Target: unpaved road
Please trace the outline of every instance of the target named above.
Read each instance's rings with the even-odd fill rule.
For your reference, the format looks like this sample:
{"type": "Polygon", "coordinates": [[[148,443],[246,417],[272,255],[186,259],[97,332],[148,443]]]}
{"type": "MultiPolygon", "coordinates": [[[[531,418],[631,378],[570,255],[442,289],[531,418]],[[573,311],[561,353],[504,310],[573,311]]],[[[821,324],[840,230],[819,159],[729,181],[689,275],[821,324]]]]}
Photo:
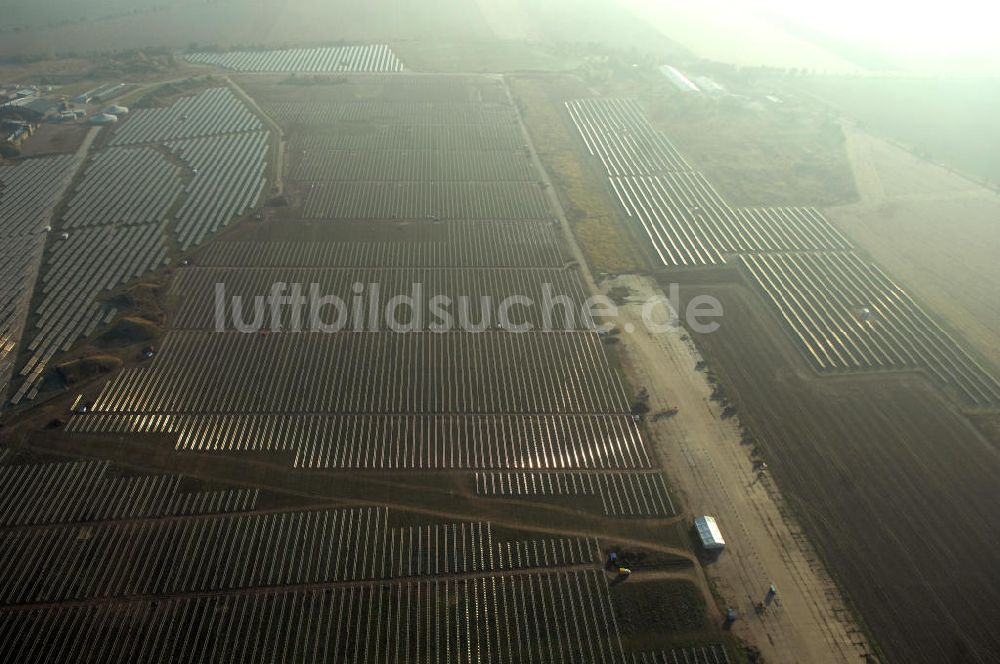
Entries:
{"type": "MultiPolygon", "coordinates": [[[[801,536],[797,542],[763,482],[755,482],[748,451],[741,446],[737,422],[721,419],[721,408],[709,400],[712,390],[704,374],[694,369],[699,357],[692,343],[683,339],[683,330],[654,335],[646,332],[642,319],[642,303],[662,294],[653,280],[628,274],[596,285],[522,119],[522,128],[530,150],[584,281],[594,293],[625,285],[633,294],[634,303],[619,307],[618,326],[633,325],[633,333],[622,333],[622,358],[633,384],[649,390],[651,413],[678,405],[679,415],[651,423],[654,438],[647,443],[654,449],[675,491],[691,514],[711,514],[718,517],[728,543],[727,550],[704,570],[728,604],[740,613],[731,630],[747,643],[757,646],[770,664],[795,663],[857,662],[869,649],[864,638],[843,606],[838,589],[819,567],[801,536]],[[755,613],[754,605],[762,599],[772,581],[779,587],[779,596],[762,616],[755,613]]],[[[653,310],[653,318],[661,323],[669,319],[669,311],[662,306],[653,310]]]]}
{"type": "Polygon", "coordinates": [[[284,171],[285,143],[281,126],[265,112],[253,97],[246,93],[244,89],[229,77],[225,76],[225,80],[232,90],[255,112],[264,120],[272,134],[272,139],[275,146],[275,160],[274,164],[273,189],[276,196],[284,193],[284,171]]]}
{"type": "MultiPolygon", "coordinates": [[[[640,306],[651,297],[664,295],[651,279],[633,276],[623,276],[603,282],[604,289],[625,286],[633,293],[628,303],[620,308],[620,327],[633,326],[634,331],[621,333],[624,366],[636,385],[649,389],[651,413],[674,406],[679,407],[678,415],[649,422],[654,436],[650,443],[691,515],[710,514],[717,516],[728,546],[718,559],[704,568],[727,603],[738,611],[739,617],[732,629],[740,638],[760,648],[768,662],[816,664],[859,661],[868,650],[864,639],[843,607],[838,590],[821,569],[794,524],[789,525],[772,497],[768,479],[757,480],[751,464],[749,450],[740,444],[739,426],[735,419],[722,420],[722,407],[710,400],[712,390],[705,374],[695,368],[700,357],[682,327],[662,333],[650,333],[643,324],[640,306]],[[778,596],[761,616],[753,608],[763,599],[771,582],[778,586],[778,596]]],[[[669,310],[662,304],[653,309],[653,320],[663,323],[669,320],[669,310]]]]}

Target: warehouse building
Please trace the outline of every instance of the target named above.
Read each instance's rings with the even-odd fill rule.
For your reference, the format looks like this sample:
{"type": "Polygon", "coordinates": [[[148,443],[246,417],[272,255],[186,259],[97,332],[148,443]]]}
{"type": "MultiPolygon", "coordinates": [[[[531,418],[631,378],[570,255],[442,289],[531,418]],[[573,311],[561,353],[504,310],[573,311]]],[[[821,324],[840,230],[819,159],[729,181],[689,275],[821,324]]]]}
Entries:
{"type": "Polygon", "coordinates": [[[689,78],[679,70],[670,65],[662,65],[659,69],[662,74],[681,92],[692,93],[700,92],[699,87],[689,78]]]}
{"type": "Polygon", "coordinates": [[[106,113],[100,113],[91,117],[89,121],[91,125],[107,125],[116,123],[118,120],[117,116],[106,113]]]}

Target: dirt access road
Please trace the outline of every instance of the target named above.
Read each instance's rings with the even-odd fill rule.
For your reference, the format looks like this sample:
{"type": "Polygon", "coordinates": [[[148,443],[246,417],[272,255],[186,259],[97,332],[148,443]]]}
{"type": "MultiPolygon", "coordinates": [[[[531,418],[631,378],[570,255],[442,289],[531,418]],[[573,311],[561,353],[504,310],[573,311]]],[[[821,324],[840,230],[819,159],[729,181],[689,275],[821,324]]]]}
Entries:
{"type": "MultiPolygon", "coordinates": [[[[648,389],[652,413],[677,405],[679,415],[651,423],[653,448],[673,488],[690,514],[712,514],[719,518],[728,543],[727,550],[704,570],[728,605],[736,608],[740,616],[731,629],[743,640],[759,648],[770,664],[857,662],[869,649],[865,639],[843,606],[838,589],[820,567],[797,527],[786,522],[765,483],[755,481],[748,450],[740,445],[741,437],[736,420],[722,420],[722,409],[709,398],[713,391],[705,375],[695,369],[700,356],[681,328],[662,334],[648,334],[642,320],[642,303],[664,295],[653,280],[628,274],[596,284],[522,119],[525,138],[584,281],[595,294],[623,286],[631,290],[630,304],[619,307],[618,326],[632,325],[633,333],[622,333],[622,358],[633,385],[648,389]],[[763,615],[757,615],[753,606],[763,598],[771,582],[779,588],[778,597],[763,615]]],[[[653,320],[669,321],[670,312],[661,305],[653,311],[653,320]]]]}
{"type": "MultiPolygon", "coordinates": [[[[706,564],[706,572],[727,604],[739,612],[733,631],[745,641],[759,647],[768,662],[816,664],[859,661],[868,650],[866,640],[845,610],[835,584],[829,579],[794,523],[783,516],[768,478],[758,480],[735,418],[723,419],[722,407],[710,399],[712,388],[705,373],[696,370],[700,356],[682,327],[662,333],[650,333],[642,321],[642,305],[651,298],[664,296],[654,281],[644,277],[622,276],[602,282],[603,289],[626,287],[631,293],[626,304],[619,308],[623,362],[635,385],[648,389],[652,414],[676,405],[679,414],[669,418],[650,418],[652,441],[661,462],[690,515],[715,514],[728,545],[717,561],[706,564]],[[763,600],[771,582],[779,589],[774,602],[759,616],[755,610],[756,603],[763,600]]],[[[661,303],[652,310],[652,319],[661,324],[671,319],[669,309],[661,303]]]]}

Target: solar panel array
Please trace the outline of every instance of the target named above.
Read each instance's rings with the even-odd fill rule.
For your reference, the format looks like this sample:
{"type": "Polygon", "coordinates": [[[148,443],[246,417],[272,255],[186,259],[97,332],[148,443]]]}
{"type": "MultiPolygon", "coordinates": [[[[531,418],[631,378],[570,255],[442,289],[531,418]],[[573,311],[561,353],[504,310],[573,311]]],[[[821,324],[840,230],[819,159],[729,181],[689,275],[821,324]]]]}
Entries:
{"type": "Polygon", "coordinates": [[[136,109],[116,127],[110,144],[117,145],[148,143],[159,143],[173,140],[236,133],[261,131],[263,127],[259,118],[228,88],[211,88],[190,96],[183,96],[167,107],[136,109]]]}
{"type": "MultiPolygon", "coordinates": [[[[38,315],[28,332],[30,354],[19,372],[23,380],[10,399],[14,403],[37,397],[39,384],[57,353],[67,351],[77,339],[112,321],[118,312],[110,305],[99,302],[99,295],[159,268],[167,262],[168,232],[173,234],[182,250],[195,246],[256,204],[262,192],[269,142],[260,120],[227,88],[214,88],[181,98],[166,108],[137,109],[114,128],[109,147],[96,153],[83,168],[82,177],[70,193],[57,230],[66,229],[51,245],[40,275],[38,315]]],[[[29,162],[20,178],[13,178],[0,197],[0,207],[9,203],[12,213],[5,219],[13,231],[22,232],[43,222],[44,210],[53,208],[78,163],[68,156],[37,164],[29,162]]],[[[18,292],[25,305],[26,286],[16,278],[8,282],[12,301],[18,292]]],[[[24,265],[31,254],[29,241],[20,241],[27,251],[13,260],[24,265]]],[[[23,320],[24,316],[13,304],[9,308],[11,320],[23,320]]],[[[0,356],[0,371],[12,371],[12,361],[0,356]]]]}
{"type": "Polygon", "coordinates": [[[256,489],[185,490],[178,475],[153,474],[132,475],[116,473],[111,463],[100,461],[70,461],[53,463],[30,463],[0,466],[0,527],[57,524],[245,511],[254,509],[259,494],[256,489]]]}
{"type": "Polygon", "coordinates": [[[26,347],[31,354],[19,373],[26,379],[11,398],[14,403],[37,396],[37,387],[49,366],[50,361],[59,351],[67,351],[80,336],[88,336],[103,322],[109,322],[115,314],[115,309],[99,302],[98,297],[101,293],[122,285],[161,266],[167,256],[160,227],[154,223],[135,226],[97,226],[74,232],[70,237],[53,246],[47,257],[38,288],[40,301],[34,312],[38,316],[31,329],[33,335],[26,347]]]}
{"type": "Polygon", "coordinates": [[[730,207],[703,175],[692,168],[660,131],[655,129],[636,100],[596,98],[567,102],[568,112],[592,156],[598,158],[608,173],[611,189],[627,216],[640,222],[662,264],[673,268],[723,265],[732,256],[779,316],[804,357],[820,372],[921,369],[964,403],[978,407],[1000,404],[1000,381],[988,372],[878,267],[858,256],[849,240],[813,207],[730,207]]]}
{"type": "Polygon", "coordinates": [[[272,50],[234,51],[217,53],[207,52],[192,53],[184,56],[189,62],[216,66],[241,72],[371,73],[380,72],[399,72],[404,70],[403,65],[388,45],[363,45],[353,46],[272,50]]]}
{"type": "Polygon", "coordinates": [[[6,401],[8,385],[16,370],[16,362],[47,237],[46,230],[52,222],[52,215],[79,164],[78,159],[69,155],[22,160],[15,164],[0,165],[0,402],[6,401]]]}
{"type": "Polygon", "coordinates": [[[67,209],[62,218],[67,229],[103,225],[163,224],[166,220],[168,211],[182,189],[181,169],[171,163],[163,152],[151,147],[140,147],[135,149],[113,148],[99,152],[87,169],[85,177],[74,191],[67,209]]]}
{"type": "Polygon", "coordinates": [[[592,156],[600,160],[608,175],[612,191],[628,216],[637,220],[646,233],[659,260],[668,267],[690,267],[726,264],[726,255],[753,252],[831,250],[849,249],[852,245],[814,208],[743,208],[730,206],[715,190],[680,154],[666,136],[652,125],[638,101],[633,99],[592,98],[566,102],[567,112],[592,156]]]}

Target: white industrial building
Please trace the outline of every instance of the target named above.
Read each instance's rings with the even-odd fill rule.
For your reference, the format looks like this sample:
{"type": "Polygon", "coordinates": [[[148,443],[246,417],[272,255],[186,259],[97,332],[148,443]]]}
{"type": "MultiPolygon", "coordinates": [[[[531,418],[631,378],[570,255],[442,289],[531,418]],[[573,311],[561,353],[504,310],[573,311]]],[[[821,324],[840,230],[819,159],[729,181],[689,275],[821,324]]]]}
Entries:
{"type": "Polygon", "coordinates": [[[106,113],[101,113],[93,116],[89,119],[90,124],[97,125],[107,125],[116,123],[118,120],[117,116],[106,113]]]}
{"type": "Polygon", "coordinates": [[[691,78],[703,93],[713,96],[721,96],[726,94],[726,89],[720,84],[713,79],[706,76],[695,76],[691,78]]]}
{"type": "Polygon", "coordinates": [[[662,74],[681,92],[691,92],[695,93],[700,92],[700,88],[689,78],[678,69],[670,65],[662,65],[659,69],[662,74]]]}

